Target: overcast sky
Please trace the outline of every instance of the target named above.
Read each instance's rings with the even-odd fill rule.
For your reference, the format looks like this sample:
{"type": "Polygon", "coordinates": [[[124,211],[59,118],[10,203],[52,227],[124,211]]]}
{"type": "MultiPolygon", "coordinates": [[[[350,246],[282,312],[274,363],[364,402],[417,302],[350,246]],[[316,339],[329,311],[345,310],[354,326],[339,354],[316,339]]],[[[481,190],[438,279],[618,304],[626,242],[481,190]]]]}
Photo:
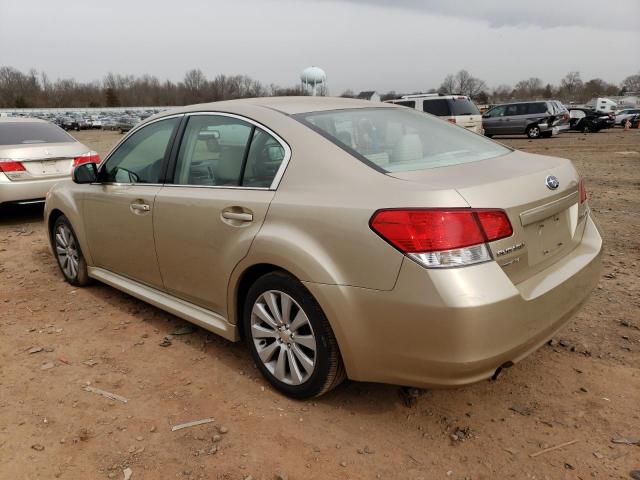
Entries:
{"type": "Polygon", "coordinates": [[[618,83],[626,76],[640,72],[640,0],[443,0],[179,0],[0,0],[0,66],[44,70],[53,78],[74,77],[79,80],[100,80],[108,72],[139,75],[147,73],[165,79],[180,80],[188,69],[199,68],[210,78],[219,73],[248,75],[263,82],[286,86],[295,84],[303,67],[317,64],[327,72],[329,92],[337,94],[346,89],[408,92],[438,87],[445,75],[465,68],[491,86],[511,84],[534,75],[556,85],[569,70],[580,70],[583,80],[598,77],[618,83]]]}

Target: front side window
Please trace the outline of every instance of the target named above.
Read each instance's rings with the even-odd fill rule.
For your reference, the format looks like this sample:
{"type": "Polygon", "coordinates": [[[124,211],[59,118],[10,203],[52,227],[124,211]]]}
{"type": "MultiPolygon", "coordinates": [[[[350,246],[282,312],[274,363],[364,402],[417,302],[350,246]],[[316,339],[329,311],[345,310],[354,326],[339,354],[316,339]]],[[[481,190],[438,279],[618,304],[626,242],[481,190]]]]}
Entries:
{"type": "Polygon", "coordinates": [[[294,117],[315,130],[367,164],[384,172],[421,170],[467,163],[491,158],[510,153],[509,149],[479,135],[413,110],[394,108],[362,108],[298,114],[294,117]]]}
{"type": "Polygon", "coordinates": [[[154,122],[140,129],[127,138],[109,158],[106,162],[104,169],[101,173],[103,182],[128,183],[147,183],[154,184],[161,183],[162,171],[165,157],[168,152],[173,133],[179,122],[179,118],[175,117],[154,122]]]}
{"type": "Polygon", "coordinates": [[[500,117],[504,116],[508,105],[500,105],[502,106],[497,106],[489,110],[485,115],[485,117],[489,118],[493,118],[500,117]]]}
{"type": "Polygon", "coordinates": [[[285,152],[281,144],[272,136],[262,129],[241,119],[220,115],[194,115],[189,118],[184,134],[176,164],[174,183],[180,185],[207,186],[240,186],[266,188],[270,186],[284,158],[285,152]]]}

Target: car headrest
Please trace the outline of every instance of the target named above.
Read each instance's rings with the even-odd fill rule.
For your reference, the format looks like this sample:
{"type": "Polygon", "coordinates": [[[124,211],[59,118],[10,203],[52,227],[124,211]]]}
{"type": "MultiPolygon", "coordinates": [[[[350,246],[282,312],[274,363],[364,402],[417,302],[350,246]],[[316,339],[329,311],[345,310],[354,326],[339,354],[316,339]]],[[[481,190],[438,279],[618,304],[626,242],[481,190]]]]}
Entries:
{"type": "Polygon", "coordinates": [[[423,149],[422,142],[418,134],[405,134],[400,139],[394,148],[390,160],[392,162],[410,162],[422,159],[423,157],[423,149]]]}

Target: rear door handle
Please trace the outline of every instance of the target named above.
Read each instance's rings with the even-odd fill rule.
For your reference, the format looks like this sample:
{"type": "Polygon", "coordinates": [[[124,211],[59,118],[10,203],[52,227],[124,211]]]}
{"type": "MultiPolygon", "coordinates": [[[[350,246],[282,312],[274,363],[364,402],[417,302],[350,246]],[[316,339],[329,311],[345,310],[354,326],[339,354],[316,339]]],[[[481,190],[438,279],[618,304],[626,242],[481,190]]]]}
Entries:
{"type": "Polygon", "coordinates": [[[135,213],[145,213],[150,211],[150,207],[148,204],[140,203],[131,203],[130,205],[130,209],[135,213]]]}
{"type": "Polygon", "coordinates": [[[251,213],[247,213],[230,211],[224,211],[221,216],[226,219],[240,221],[245,222],[249,222],[253,221],[253,216],[251,213]]]}

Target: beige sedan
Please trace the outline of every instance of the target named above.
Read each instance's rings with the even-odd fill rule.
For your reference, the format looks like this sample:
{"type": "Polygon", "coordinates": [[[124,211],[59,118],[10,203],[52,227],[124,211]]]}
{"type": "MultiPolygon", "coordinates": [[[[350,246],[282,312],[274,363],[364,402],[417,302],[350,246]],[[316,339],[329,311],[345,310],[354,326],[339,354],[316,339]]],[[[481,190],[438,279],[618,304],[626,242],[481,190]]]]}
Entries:
{"type": "Polygon", "coordinates": [[[99,166],[88,164],[75,168],[73,181],[60,182],[47,196],[45,214],[52,247],[68,283],[83,286],[94,278],[234,341],[244,339],[260,371],[272,385],[289,396],[302,398],[323,394],[346,378],[421,387],[462,385],[488,378],[537,349],[561,328],[588,297],[599,276],[602,241],[588,205],[583,182],[569,160],[518,152],[432,116],[394,105],[335,98],[295,97],[253,99],[189,106],[158,114],[132,129],[99,166]]]}

